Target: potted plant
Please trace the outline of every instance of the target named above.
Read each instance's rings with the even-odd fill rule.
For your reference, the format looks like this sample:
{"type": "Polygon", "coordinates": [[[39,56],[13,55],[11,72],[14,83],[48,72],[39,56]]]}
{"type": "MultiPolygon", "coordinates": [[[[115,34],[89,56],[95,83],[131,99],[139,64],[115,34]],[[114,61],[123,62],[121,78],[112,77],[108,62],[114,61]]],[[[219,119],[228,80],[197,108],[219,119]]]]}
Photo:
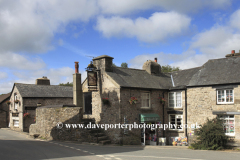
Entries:
{"type": "Polygon", "coordinates": [[[110,104],[109,99],[110,98],[102,98],[103,104],[105,105],[109,105],[110,104]]]}
{"type": "Polygon", "coordinates": [[[16,103],[17,103],[21,102],[18,100],[13,101],[16,103]]]}
{"type": "Polygon", "coordinates": [[[11,101],[7,101],[6,104],[9,104],[7,105],[11,104],[11,101]]]}
{"type": "Polygon", "coordinates": [[[136,97],[131,97],[131,99],[129,101],[130,104],[133,105],[131,104],[136,104],[138,100],[136,97]]]}
{"type": "Polygon", "coordinates": [[[172,142],[173,146],[176,146],[178,144],[176,143],[178,142],[174,141],[172,142]]]}
{"type": "Polygon", "coordinates": [[[23,118],[29,118],[30,117],[30,113],[24,113],[23,118]]]}
{"type": "Polygon", "coordinates": [[[166,101],[167,100],[162,97],[159,97],[160,101],[161,104],[165,104],[166,101]]]}

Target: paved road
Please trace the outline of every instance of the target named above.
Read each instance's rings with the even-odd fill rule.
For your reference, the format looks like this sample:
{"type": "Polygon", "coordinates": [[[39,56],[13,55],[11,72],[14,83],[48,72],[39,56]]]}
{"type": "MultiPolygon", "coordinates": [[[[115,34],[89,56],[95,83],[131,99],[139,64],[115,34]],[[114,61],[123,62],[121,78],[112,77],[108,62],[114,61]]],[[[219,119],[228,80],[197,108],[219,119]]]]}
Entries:
{"type": "Polygon", "coordinates": [[[158,159],[167,160],[174,160],[178,159],[185,160],[229,160],[227,159],[236,160],[240,160],[240,153],[238,152],[207,151],[197,151],[179,147],[157,146],[150,146],[146,147],[138,146],[99,146],[74,143],[67,142],[49,141],[44,141],[36,140],[29,138],[25,134],[21,134],[11,130],[0,129],[0,160],[45,160],[49,159],[60,160],[74,160],[78,159],[85,160],[146,160],[154,160],[158,159]]]}

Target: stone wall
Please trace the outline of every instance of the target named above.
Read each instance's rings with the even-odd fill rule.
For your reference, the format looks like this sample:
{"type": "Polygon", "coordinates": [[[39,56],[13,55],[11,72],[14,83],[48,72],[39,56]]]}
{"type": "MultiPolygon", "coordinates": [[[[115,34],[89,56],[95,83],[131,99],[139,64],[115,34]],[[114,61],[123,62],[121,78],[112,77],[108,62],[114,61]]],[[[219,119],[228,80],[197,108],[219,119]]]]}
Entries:
{"type": "Polygon", "coordinates": [[[64,126],[61,130],[56,127],[57,123],[61,122],[64,124],[79,124],[80,122],[81,116],[81,112],[82,108],[78,107],[64,107],[48,108],[42,107],[44,108],[37,108],[36,111],[36,123],[31,125],[30,124],[29,134],[32,135],[39,135],[40,138],[51,140],[77,140],[83,137],[86,130],[82,129],[68,129],[64,126]]]}
{"type": "MultiPolygon", "coordinates": [[[[234,88],[234,104],[217,104],[217,91],[215,88],[211,87],[207,87],[189,88],[187,90],[187,101],[188,117],[187,121],[189,126],[192,124],[202,124],[206,122],[207,118],[212,119],[216,117],[216,115],[213,115],[213,111],[221,111],[236,112],[240,112],[240,88],[239,86],[236,88],[234,88]]],[[[235,140],[236,142],[240,142],[240,115],[234,115],[235,119],[235,140]]],[[[188,134],[191,130],[191,128],[188,128],[188,134]]]]}
{"type": "Polygon", "coordinates": [[[9,100],[8,99],[4,101],[0,104],[0,128],[4,128],[8,127],[9,123],[9,108],[8,104],[5,103],[9,100]]]}
{"type": "Polygon", "coordinates": [[[27,118],[23,118],[23,130],[24,132],[28,132],[29,130],[29,126],[34,123],[34,120],[36,116],[36,111],[34,110],[27,110],[26,107],[31,106],[36,107],[38,103],[41,103],[41,106],[38,107],[52,105],[71,104],[69,105],[73,104],[73,98],[65,97],[66,98],[62,97],[64,98],[24,98],[23,101],[23,105],[24,107],[23,112],[26,113],[26,112],[30,113],[30,117],[27,118]]]}

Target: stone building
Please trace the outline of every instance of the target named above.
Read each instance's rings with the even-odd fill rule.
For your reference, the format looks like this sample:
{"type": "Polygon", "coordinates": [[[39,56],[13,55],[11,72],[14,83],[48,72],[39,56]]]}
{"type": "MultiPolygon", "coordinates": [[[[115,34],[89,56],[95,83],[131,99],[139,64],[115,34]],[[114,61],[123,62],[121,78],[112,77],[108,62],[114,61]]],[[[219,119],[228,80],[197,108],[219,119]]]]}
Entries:
{"type": "Polygon", "coordinates": [[[92,81],[92,77],[88,77],[83,83],[82,86],[84,101],[84,113],[83,118],[88,119],[94,119],[96,123],[109,124],[116,124],[121,123],[134,124],[134,122],[138,124],[158,124],[160,126],[167,124],[169,128],[149,129],[134,129],[130,130],[109,128],[106,133],[113,143],[136,144],[150,144],[155,145],[159,143],[161,137],[167,137],[164,141],[170,144],[177,139],[182,138],[181,142],[177,142],[185,145],[185,137],[193,135],[196,124],[203,124],[209,118],[213,118],[218,116],[224,119],[224,128],[226,135],[232,137],[236,142],[240,142],[240,74],[239,70],[240,66],[240,58],[238,54],[232,53],[225,58],[210,60],[200,67],[173,72],[165,74],[161,72],[161,66],[157,63],[157,59],[154,61],[149,60],[143,64],[143,70],[117,67],[112,67],[112,62],[113,58],[105,55],[97,57],[93,59],[93,64],[96,68],[95,72],[98,76],[94,77],[98,84],[95,88],[90,86],[88,80],[92,81]],[[131,100],[137,99],[136,103],[129,104],[131,100]],[[183,127],[186,123],[188,127],[183,127]]]}
{"type": "Polygon", "coordinates": [[[50,80],[46,78],[48,77],[44,77],[36,80],[36,84],[27,84],[15,83],[12,90],[10,97],[10,102],[9,106],[10,114],[10,128],[16,130],[29,132],[29,127],[31,124],[35,123],[36,115],[35,116],[36,108],[38,107],[50,105],[70,104],[73,104],[73,88],[68,86],[50,85],[50,80]]]}
{"type": "Polygon", "coordinates": [[[0,95],[0,128],[4,128],[8,127],[9,123],[9,108],[7,102],[8,100],[9,102],[10,94],[9,92],[8,94],[6,94],[0,95]]]}

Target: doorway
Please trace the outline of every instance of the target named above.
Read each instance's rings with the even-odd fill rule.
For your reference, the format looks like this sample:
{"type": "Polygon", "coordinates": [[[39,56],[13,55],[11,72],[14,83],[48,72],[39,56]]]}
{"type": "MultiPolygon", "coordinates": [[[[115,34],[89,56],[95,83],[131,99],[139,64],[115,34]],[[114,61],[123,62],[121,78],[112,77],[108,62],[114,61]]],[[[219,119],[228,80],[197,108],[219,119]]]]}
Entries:
{"type": "Polygon", "coordinates": [[[84,114],[92,114],[92,92],[87,92],[85,93],[84,94],[84,114]]]}

